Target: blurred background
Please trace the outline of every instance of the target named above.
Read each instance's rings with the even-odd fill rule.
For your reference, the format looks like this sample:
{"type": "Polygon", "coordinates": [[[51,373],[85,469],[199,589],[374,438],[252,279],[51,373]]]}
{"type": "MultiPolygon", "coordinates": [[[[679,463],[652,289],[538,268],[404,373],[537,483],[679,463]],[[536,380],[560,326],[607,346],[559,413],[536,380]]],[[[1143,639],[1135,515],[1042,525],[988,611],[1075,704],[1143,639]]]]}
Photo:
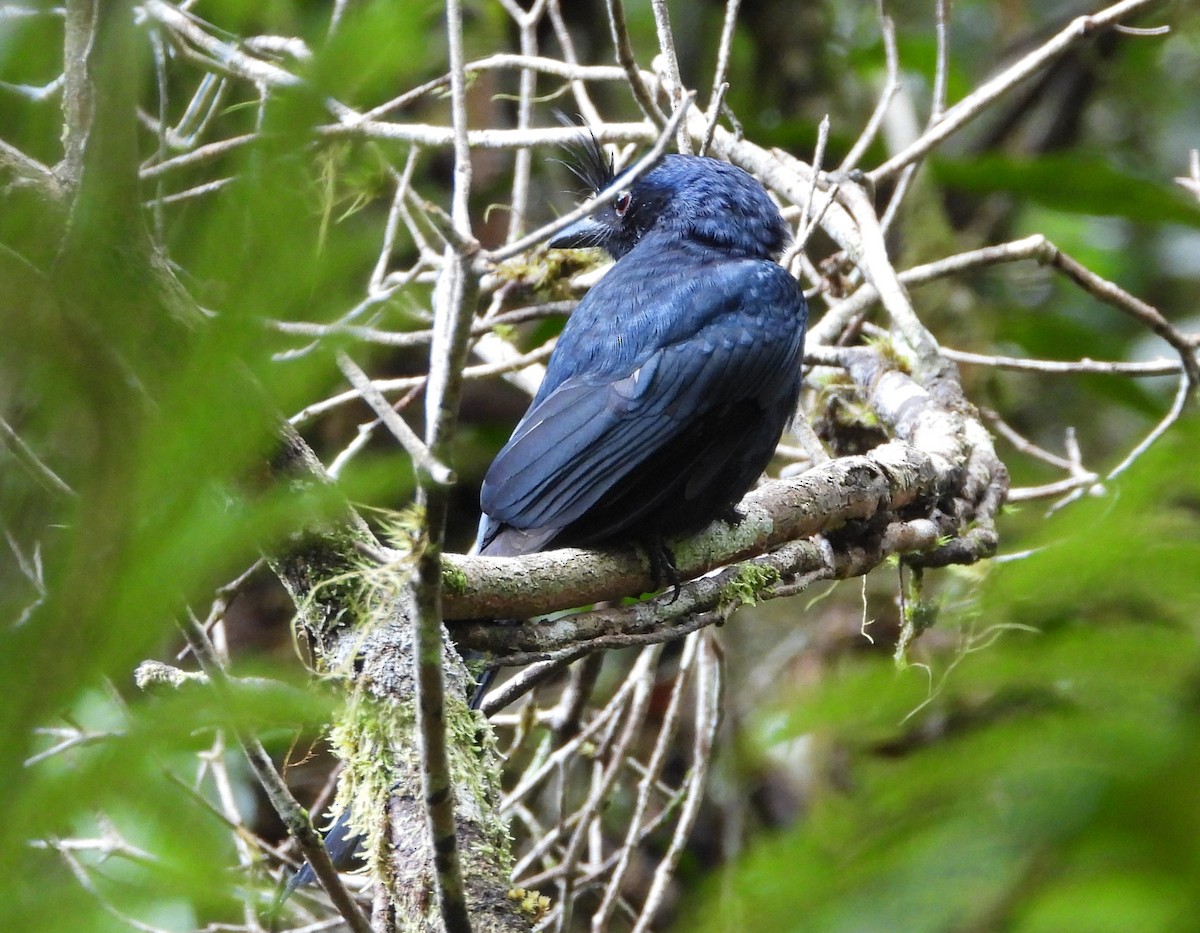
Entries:
{"type": "MultiPolygon", "coordinates": [[[[37,2],[0,5],[0,653],[3,930],[256,929],[248,888],[272,891],[265,864],[239,822],[272,847],[283,831],[227,735],[231,725],[259,734],[305,804],[326,798],[332,760],[321,737],[339,702],[336,689],[311,682],[291,627],[292,604],[257,555],[326,505],[262,487],[274,416],[291,417],[354,501],[383,529],[412,502],[412,465],[359,402],[323,403],[347,390],[334,353],[348,350],[420,430],[428,338],[403,339],[428,328],[437,226],[417,203],[393,200],[399,177],[424,200],[449,209],[451,149],[333,131],[328,99],[363,112],[446,74],[443,5],[423,0],[350,3],[207,1],[139,6],[125,68],[139,103],[135,151],[148,241],[205,313],[186,342],[164,336],[143,283],[126,280],[117,245],[98,235],[75,263],[67,230],[98,228],[56,213],[11,150],[53,167],[63,158],[63,61],[69,13],[37,2]],[[217,620],[234,673],[265,678],[221,705],[203,688],[139,691],[132,672],[147,657],[193,669],[175,625],[184,609],[217,620]],[[305,78],[302,84],[248,80],[228,49],[305,78]]],[[[727,663],[723,718],[702,809],[654,929],[1169,931],[1200,929],[1200,608],[1200,430],[1191,411],[1116,478],[1105,481],[1171,407],[1178,378],[1024,371],[964,363],[966,396],[986,413],[1016,488],[1030,491],[1081,468],[1097,476],[1069,500],[1029,495],[1005,510],[999,559],[925,574],[919,591],[900,566],[743,610],[717,635],[727,663]],[[898,662],[894,657],[906,600],[928,628],[898,662]]],[[[1183,2],[1154,4],[1134,25],[1171,29],[1148,36],[1105,30],[1086,39],[939,147],[916,176],[888,233],[898,270],[1035,233],[1155,308],[1184,332],[1200,331],[1200,206],[1174,179],[1200,144],[1200,9],[1183,2]]],[[[838,165],[875,109],[887,71],[876,4],[743,0],[732,45],[726,102],[746,139],[811,161],[821,118],[832,121],[824,166],[838,165]]],[[[985,268],[914,289],[917,311],[943,347],[995,357],[1133,362],[1171,357],[1165,342],[1045,266],[1023,262],[985,268]]],[[[947,96],[952,104],[1092,5],[960,0],[952,8],[947,96]]],[[[549,148],[533,153],[526,218],[513,222],[514,151],[476,149],[470,211],[477,237],[491,248],[575,205],[578,185],[549,148]]],[[[464,551],[473,540],[481,475],[529,401],[522,388],[496,377],[469,382],[454,464],[459,477],[449,547],[464,551]]],[[[871,169],[916,137],[928,118],[937,53],[934,2],[889,2],[903,84],[861,166],[871,169]]],[[[515,314],[496,331],[523,352],[544,345],[581,289],[569,261],[551,271],[544,255],[506,268],[490,312],[515,314]]],[[[604,3],[552,3],[532,34],[540,55],[606,66],[616,61],[604,3]]],[[[683,80],[706,100],[726,7],[716,1],[669,4],[683,80]]],[[[468,89],[471,127],[517,126],[520,72],[480,69],[468,89]]],[[[522,49],[513,3],[466,3],[467,60],[522,49]]],[[[450,124],[445,89],[434,86],[379,115],[400,125],[450,124]]],[[[623,81],[587,85],[606,123],[641,119],[623,81]]],[[[669,823],[645,838],[626,883],[637,902],[671,836],[669,823]]],[[[627,0],[629,35],[643,68],[659,50],[649,2],[627,0]]],[[[576,111],[564,81],[539,76],[531,123],[556,126],[552,110],[576,111]]],[[[612,692],[635,661],[618,651],[605,659],[596,696],[612,692]]],[[[618,789],[603,822],[619,840],[632,790],[618,789]]],[[[681,778],[693,737],[683,727],[665,774],[681,778]]],[[[679,649],[666,649],[657,672],[668,695],[679,649]]],[[[820,268],[836,248],[818,235],[807,255],[820,268]]],[[[811,301],[814,321],[831,301],[832,274],[811,301]]],[[[528,759],[513,751],[509,787],[528,759]]]]}

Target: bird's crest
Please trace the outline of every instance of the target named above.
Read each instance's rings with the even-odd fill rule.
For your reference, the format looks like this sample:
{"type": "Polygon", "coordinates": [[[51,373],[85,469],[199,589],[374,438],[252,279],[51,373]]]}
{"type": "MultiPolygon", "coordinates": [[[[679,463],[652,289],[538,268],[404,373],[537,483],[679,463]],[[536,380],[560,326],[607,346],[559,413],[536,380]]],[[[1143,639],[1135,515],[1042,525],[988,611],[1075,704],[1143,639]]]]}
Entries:
{"type": "Polygon", "coordinates": [[[571,173],[587,186],[590,193],[596,194],[608,188],[615,178],[615,170],[612,158],[606,154],[591,129],[581,118],[573,119],[559,111],[556,115],[560,123],[567,127],[578,128],[587,132],[585,138],[569,141],[562,145],[569,158],[560,161],[571,173]]]}

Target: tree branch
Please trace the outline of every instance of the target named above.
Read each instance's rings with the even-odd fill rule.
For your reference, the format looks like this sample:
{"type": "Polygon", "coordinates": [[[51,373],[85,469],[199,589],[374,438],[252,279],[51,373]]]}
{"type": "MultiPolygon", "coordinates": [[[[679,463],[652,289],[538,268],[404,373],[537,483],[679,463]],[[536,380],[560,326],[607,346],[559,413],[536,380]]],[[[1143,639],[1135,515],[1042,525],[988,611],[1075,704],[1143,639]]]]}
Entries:
{"type": "MultiPolygon", "coordinates": [[[[879,352],[863,348],[840,350],[840,360],[867,403],[900,438],[863,455],[832,459],[792,478],[772,481],[747,495],[739,506],[740,521],[734,526],[718,520],[697,536],[670,542],[681,578],[689,579],[734,562],[765,553],[788,542],[836,530],[852,521],[875,523],[888,516],[934,517],[942,534],[968,533],[968,542],[953,547],[953,560],[969,562],[991,553],[997,542],[991,522],[1008,489],[1008,476],[981,424],[944,408],[945,401],[887,363],[879,352]]],[[[656,586],[648,558],[632,549],[589,550],[565,549],[514,558],[446,556],[447,575],[444,611],[449,619],[522,618],[652,590],[656,586]]],[[[947,560],[946,545],[922,560],[947,560]]],[[[495,648],[504,636],[500,633],[488,645],[495,648]]]]}
{"type": "Polygon", "coordinates": [[[869,180],[874,186],[922,157],[971,120],[986,110],[991,103],[1054,61],[1074,45],[1098,31],[1152,6],[1160,0],[1124,0],[1095,14],[1077,17],[1054,37],[979,87],[958,103],[948,109],[911,145],[868,173],[869,180]]]}
{"type": "MultiPolygon", "coordinates": [[[[300,530],[269,563],[296,602],[321,671],[354,677],[349,694],[362,699],[348,710],[348,721],[339,730],[341,753],[348,756],[342,800],[354,812],[353,825],[375,839],[391,838],[387,851],[372,854],[373,863],[385,882],[376,903],[376,920],[388,929],[425,930],[433,928],[430,891],[435,871],[424,806],[423,771],[417,750],[415,600],[408,585],[415,561],[412,554],[373,574],[365,572],[366,556],[383,550],[357,513],[348,506],[320,526],[300,530]]],[[[511,851],[505,828],[497,815],[498,767],[493,744],[474,741],[481,722],[467,708],[465,696],[473,682],[454,652],[448,650],[445,672],[446,726],[455,739],[448,747],[450,777],[459,792],[455,839],[463,860],[466,902],[481,931],[525,931],[529,925],[507,893],[511,851]]],[[[287,431],[272,469],[278,479],[300,490],[329,483],[316,457],[297,435],[287,431]]]]}

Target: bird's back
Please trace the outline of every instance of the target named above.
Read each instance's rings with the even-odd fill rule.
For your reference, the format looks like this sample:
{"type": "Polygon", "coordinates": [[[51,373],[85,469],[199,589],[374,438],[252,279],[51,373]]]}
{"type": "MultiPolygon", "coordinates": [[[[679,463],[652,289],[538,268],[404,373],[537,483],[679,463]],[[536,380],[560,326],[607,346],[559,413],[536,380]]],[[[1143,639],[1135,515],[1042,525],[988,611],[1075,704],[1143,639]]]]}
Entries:
{"type": "Polygon", "coordinates": [[[481,550],[493,554],[520,554],[557,545],[585,545],[621,536],[648,538],[694,532],[731,508],[764,470],[797,404],[806,310],[798,285],[779,265],[766,259],[730,258],[724,249],[674,236],[649,235],[619,261],[587,295],[566,325],[535,402],[487,473],[482,495],[481,550]]]}

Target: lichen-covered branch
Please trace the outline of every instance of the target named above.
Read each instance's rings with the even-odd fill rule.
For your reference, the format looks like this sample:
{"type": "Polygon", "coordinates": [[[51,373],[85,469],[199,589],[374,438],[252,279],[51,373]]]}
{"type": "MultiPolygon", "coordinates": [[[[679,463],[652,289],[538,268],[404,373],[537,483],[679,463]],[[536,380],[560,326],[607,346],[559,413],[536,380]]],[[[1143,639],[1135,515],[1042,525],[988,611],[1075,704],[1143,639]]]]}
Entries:
{"type": "MultiPolygon", "coordinates": [[[[802,538],[828,533],[853,522],[878,524],[889,517],[934,519],[940,534],[965,536],[914,559],[924,563],[972,562],[993,552],[997,542],[992,522],[1008,489],[1008,473],[995,453],[988,434],[966,406],[951,410],[876,350],[854,347],[837,353],[864,399],[899,438],[864,455],[834,458],[792,478],[772,481],[747,495],[739,507],[742,519],[734,526],[719,520],[699,535],[671,543],[681,577],[689,579],[802,538]]],[[[516,558],[493,558],[446,555],[445,610],[448,618],[521,618],[653,590],[656,586],[647,558],[631,547],[588,551],[565,549],[516,558]]],[[[464,641],[498,647],[509,629],[491,636],[470,628],[464,641]]],[[[572,625],[568,619],[550,625],[572,625]]]]}
{"type": "MultiPolygon", "coordinates": [[[[270,563],[299,606],[301,620],[311,635],[319,671],[345,679],[351,700],[345,721],[336,730],[338,750],[350,767],[342,802],[355,810],[354,824],[375,844],[370,858],[383,880],[375,905],[375,922],[387,929],[422,931],[441,928],[436,900],[430,896],[435,873],[433,848],[427,829],[416,705],[414,603],[410,585],[415,569],[413,557],[376,572],[366,570],[382,548],[357,514],[348,506],[322,526],[299,530],[270,563]]],[[[511,855],[496,803],[498,761],[485,729],[465,704],[471,679],[453,651],[447,649],[444,693],[449,775],[457,790],[457,848],[461,854],[466,902],[478,930],[513,931],[529,927],[507,895],[511,855]]],[[[299,436],[286,431],[274,468],[279,479],[302,488],[329,483],[318,461],[299,436]]]]}

